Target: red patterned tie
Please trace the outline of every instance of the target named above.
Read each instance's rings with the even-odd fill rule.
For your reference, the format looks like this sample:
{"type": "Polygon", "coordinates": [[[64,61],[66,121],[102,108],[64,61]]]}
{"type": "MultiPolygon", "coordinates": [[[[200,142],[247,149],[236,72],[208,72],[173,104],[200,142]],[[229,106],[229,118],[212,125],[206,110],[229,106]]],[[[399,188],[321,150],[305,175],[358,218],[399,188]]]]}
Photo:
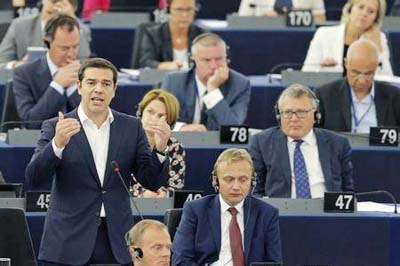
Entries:
{"type": "Polygon", "coordinates": [[[239,226],[237,222],[237,215],[238,211],[233,207],[232,207],[227,210],[231,213],[232,217],[229,227],[230,244],[232,256],[233,264],[233,266],[245,266],[243,249],[242,243],[242,239],[239,226]]]}

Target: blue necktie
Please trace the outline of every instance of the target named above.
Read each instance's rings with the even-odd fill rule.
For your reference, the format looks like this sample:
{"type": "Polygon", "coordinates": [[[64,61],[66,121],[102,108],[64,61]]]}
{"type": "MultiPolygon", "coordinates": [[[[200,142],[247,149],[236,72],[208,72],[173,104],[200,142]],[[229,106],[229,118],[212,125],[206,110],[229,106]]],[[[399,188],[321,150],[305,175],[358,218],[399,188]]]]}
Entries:
{"type": "Polygon", "coordinates": [[[296,147],[294,153],[294,171],[296,190],[296,197],[299,198],[311,198],[310,186],[309,183],[307,171],[303,155],[301,151],[300,147],[303,142],[303,140],[295,140],[296,144],[296,147]]]}

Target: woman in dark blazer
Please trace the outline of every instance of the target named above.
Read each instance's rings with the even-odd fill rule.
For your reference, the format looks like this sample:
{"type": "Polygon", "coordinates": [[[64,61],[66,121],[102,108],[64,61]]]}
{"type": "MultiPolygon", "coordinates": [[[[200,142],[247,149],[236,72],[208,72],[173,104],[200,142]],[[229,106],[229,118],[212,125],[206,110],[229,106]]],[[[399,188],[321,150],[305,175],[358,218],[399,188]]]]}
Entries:
{"type": "Polygon", "coordinates": [[[138,60],[140,68],[148,67],[163,70],[168,70],[187,69],[191,42],[196,36],[204,32],[204,30],[192,24],[194,19],[197,8],[195,0],[167,0],[169,15],[169,21],[161,24],[157,24],[144,28],[139,45],[138,60]]]}

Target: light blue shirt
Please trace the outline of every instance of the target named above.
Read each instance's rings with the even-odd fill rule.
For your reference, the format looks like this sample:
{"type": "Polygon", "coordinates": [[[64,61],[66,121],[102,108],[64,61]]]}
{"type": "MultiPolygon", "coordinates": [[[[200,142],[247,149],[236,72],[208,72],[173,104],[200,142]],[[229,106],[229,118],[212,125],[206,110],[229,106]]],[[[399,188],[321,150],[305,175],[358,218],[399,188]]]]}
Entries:
{"type": "MultiPolygon", "coordinates": [[[[52,77],[54,78],[54,77],[58,71],[59,68],[57,67],[51,59],[48,52],[46,54],[46,58],[49,69],[52,77]]],[[[59,84],[53,80],[52,82],[51,80],[50,87],[52,87],[53,88],[62,95],[64,95],[64,88],[59,84]]],[[[77,84],[75,84],[66,89],[66,93],[67,97],[70,97],[77,89],[77,84]]]]}
{"type": "Polygon", "coordinates": [[[375,96],[375,87],[373,83],[370,93],[367,96],[360,100],[356,98],[355,93],[351,87],[351,97],[352,103],[351,107],[352,127],[352,133],[369,133],[371,127],[377,126],[377,121],[375,101],[374,102],[375,96]]]}

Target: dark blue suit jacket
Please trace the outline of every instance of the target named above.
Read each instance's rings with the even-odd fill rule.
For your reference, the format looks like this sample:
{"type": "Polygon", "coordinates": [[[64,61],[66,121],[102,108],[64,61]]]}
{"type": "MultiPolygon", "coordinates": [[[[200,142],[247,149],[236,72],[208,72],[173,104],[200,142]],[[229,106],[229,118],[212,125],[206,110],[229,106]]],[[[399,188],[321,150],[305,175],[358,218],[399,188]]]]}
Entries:
{"type": "MultiPolygon", "coordinates": [[[[257,184],[253,194],[259,196],[263,196],[285,198],[291,198],[291,193],[292,179],[287,142],[287,138],[277,126],[263,131],[253,136],[250,141],[250,151],[254,164],[257,175],[257,184]]],[[[320,161],[326,184],[327,191],[353,191],[353,169],[351,161],[351,150],[350,145],[347,139],[329,130],[314,128],[314,132],[316,136],[320,161]]]]}
{"type": "MultiPolygon", "coordinates": [[[[221,217],[219,195],[210,195],[198,200],[187,202],[184,207],[181,221],[177,230],[172,247],[172,266],[180,265],[206,265],[218,260],[221,243],[221,217]]],[[[252,197],[246,197],[244,204],[244,248],[246,265],[255,262],[264,262],[269,261],[278,262],[282,262],[278,214],[278,210],[259,199],[252,197]]]]}
{"type": "MultiPolygon", "coordinates": [[[[114,119],[110,126],[110,139],[103,186],[101,184],[96,169],[91,149],[83,128],[73,137],[63,151],[61,160],[55,155],[51,143],[55,133],[55,126],[58,118],[45,121],[42,126],[42,133],[36,149],[31,161],[27,167],[26,174],[27,182],[37,185],[52,179],[51,200],[47,215],[38,259],[71,265],[81,265],[87,262],[92,254],[98,229],[101,204],[104,203],[107,219],[107,225],[110,242],[113,253],[118,262],[126,264],[131,260],[127,251],[124,235],[133,225],[133,218],[128,195],[116,173],[112,169],[111,164],[114,160],[119,163],[120,172],[125,179],[125,184],[129,184],[128,178],[132,171],[141,184],[148,189],[155,190],[166,183],[166,163],[161,164],[155,152],[151,153],[145,133],[139,120],[133,117],[113,111],[114,119]]],[[[77,111],[75,110],[65,116],[78,119],[77,111]]]]}
{"type": "MultiPolygon", "coordinates": [[[[206,127],[210,130],[219,130],[220,125],[242,125],[246,118],[250,97],[250,81],[241,74],[233,70],[229,70],[229,79],[222,85],[220,89],[224,97],[221,101],[212,108],[206,111],[208,117],[206,127]]],[[[193,120],[194,115],[197,92],[195,84],[195,73],[194,69],[187,71],[182,71],[169,73],[165,78],[162,84],[162,88],[172,93],[178,98],[180,105],[179,121],[191,124],[193,120]]]]}
{"type": "MultiPolygon", "coordinates": [[[[27,63],[15,69],[13,79],[13,87],[18,114],[22,120],[45,120],[57,116],[58,111],[64,111],[68,100],[71,107],[74,108],[78,106],[80,102],[80,96],[76,90],[68,99],[53,88],[49,86],[53,79],[50,72],[45,56],[30,63],[27,63]]],[[[36,124],[33,128],[40,128],[40,124],[36,124]]]]}

